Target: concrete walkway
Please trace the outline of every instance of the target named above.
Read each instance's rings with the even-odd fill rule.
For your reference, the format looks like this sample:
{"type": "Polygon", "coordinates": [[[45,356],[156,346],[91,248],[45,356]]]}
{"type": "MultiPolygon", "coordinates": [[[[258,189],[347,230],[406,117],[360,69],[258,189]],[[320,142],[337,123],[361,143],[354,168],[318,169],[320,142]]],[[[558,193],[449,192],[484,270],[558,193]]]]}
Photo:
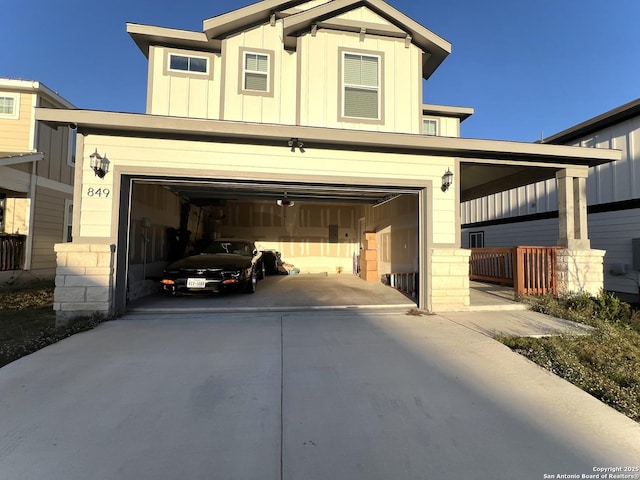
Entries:
{"type": "Polygon", "coordinates": [[[595,467],[637,466],[640,459],[640,426],[570,384],[541,369],[485,335],[438,315],[417,317],[394,312],[359,311],[246,314],[132,314],[46,348],[0,369],[0,478],[25,480],[176,479],[308,480],[469,479],[543,479],[545,474],[592,474],[595,467]]]}

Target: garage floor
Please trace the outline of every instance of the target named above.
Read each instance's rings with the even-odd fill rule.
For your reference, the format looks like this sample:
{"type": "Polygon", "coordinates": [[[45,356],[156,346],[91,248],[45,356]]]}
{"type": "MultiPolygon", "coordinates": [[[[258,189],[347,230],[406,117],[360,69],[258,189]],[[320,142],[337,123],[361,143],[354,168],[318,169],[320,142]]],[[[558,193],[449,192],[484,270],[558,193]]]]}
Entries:
{"type": "Polygon", "coordinates": [[[261,310],[276,309],[280,311],[290,308],[295,309],[316,309],[342,307],[393,308],[411,308],[416,306],[415,302],[399,292],[378,282],[366,282],[356,276],[348,275],[306,274],[308,275],[269,276],[259,282],[256,293],[250,295],[241,293],[237,294],[173,297],[160,294],[143,298],[130,303],[127,308],[127,312],[151,312],[227,310],[241,311],[245,309],[254,311],[257,307],[261,310]]]}

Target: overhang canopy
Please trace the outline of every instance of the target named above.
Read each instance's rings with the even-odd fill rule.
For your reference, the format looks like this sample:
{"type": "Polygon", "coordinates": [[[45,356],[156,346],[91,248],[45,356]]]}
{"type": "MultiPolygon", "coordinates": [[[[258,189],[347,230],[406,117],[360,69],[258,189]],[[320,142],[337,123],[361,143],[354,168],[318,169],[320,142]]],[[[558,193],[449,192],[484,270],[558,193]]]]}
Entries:
{"type": "Polygon", "coordinates": [[[26,152],[22,153],[8,152],[0,152],[0,166],[5,166],[38,161],[42,160],[44,158],[44,154],[40,152],[26,152]]]}
{"type": "Polygon", "coordinates": [[[316,148],[359,150],[365,152],[372,151],[416,155],[449,157],[460,161],[460,185],[462,201],[555,177],[556,172],[565,168],[576,168],[585,170],[590,167],[621,159],[621,151],[557,145],[408,134],[298,126],[238,122],[115,112],[37,108],[35,119],[56,124],[76,124],[81,133],[141,134],[146,137],[198,139],[202,141],[273,145],[281,145],[286,149],[290,139],[297,138],[303,142],[306,149],[316,148]]]}

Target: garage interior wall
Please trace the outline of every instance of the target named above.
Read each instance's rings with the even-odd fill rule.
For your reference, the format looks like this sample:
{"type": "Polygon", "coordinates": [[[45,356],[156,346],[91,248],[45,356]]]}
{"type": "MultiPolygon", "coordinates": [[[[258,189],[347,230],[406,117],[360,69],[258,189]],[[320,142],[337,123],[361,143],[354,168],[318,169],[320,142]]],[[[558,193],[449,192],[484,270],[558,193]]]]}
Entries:
{"type": "Polygon", "coordinates": [[[353,273],[354,255],[358,255],[357,222],[363,207],[356,204],[297,202],[291,207],[280,207],[273,201],[230,201],[220,210],[216,235],[223,237],[245,238],[256,241],[258,250],[275,250],[280,252],[284,261],[300,269],[300,273],[353,273]]]}
{"type": "Polygon", "coordinates": [[[379,274],[419,272],[419,239],[418,220],[419,204],[418,195],[402,195],[390,201],[375,207],[369,205],[365,209],[365,232],[377,232],[378,256],[378,270],[379,274]]]}

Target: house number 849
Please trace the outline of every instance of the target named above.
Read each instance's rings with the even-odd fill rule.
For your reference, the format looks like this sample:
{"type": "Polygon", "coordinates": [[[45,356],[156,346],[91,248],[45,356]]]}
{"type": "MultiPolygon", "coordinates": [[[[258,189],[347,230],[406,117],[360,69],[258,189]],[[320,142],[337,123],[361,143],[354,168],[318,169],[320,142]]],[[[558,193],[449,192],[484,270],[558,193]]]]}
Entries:
{"type": "Polygon", "coordinates": [[[96,189],[91,187],[87,189],[87,196],[90,197],[101,197],[108,198],[110,194],[110,189],[104,188],[100,188],[96,189]]]}

